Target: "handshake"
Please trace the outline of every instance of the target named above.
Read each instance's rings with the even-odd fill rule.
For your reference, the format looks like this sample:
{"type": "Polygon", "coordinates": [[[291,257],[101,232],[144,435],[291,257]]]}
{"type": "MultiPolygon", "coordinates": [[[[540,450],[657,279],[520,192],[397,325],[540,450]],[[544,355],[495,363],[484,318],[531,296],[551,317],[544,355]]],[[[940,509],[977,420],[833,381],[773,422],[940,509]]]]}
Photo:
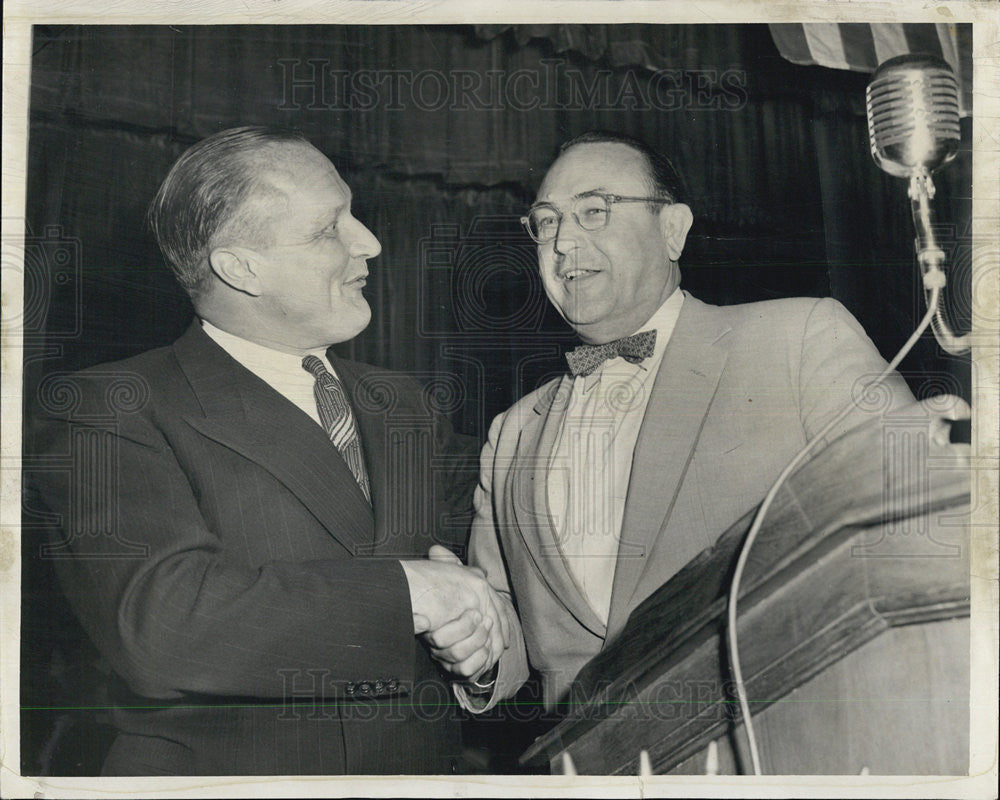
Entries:
{"type": "Polygon", "coordinates": [[[435,545],[430,548],[427,560],[409,560],[401,561],[408,582],[415,634],[421,635],[429,646],[433,657],[455,676],[473,683],[492,668],[510,643],[512,626],[519,625],[510,598],[493,590],[481,569],[463,565],[458,557],[442,546],[435,545]]]}

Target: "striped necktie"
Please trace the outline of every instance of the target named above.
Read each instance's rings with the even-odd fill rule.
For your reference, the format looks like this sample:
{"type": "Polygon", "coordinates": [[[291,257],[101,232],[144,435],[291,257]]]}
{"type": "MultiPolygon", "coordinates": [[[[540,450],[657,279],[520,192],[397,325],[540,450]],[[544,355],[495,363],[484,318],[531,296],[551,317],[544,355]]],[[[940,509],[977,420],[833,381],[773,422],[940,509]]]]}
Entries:
{"type": "Polygon", "coordinates": [[[340,453],[351,470],[359,486],[367,499],[371,500],[370,486],[354,417],[343,388],[338,379],[326,369],[321,360],[315,356],[309,355],[302,360],[302,367],[315,377],[314,394],[320,419],[331,441],[340,453]]]}

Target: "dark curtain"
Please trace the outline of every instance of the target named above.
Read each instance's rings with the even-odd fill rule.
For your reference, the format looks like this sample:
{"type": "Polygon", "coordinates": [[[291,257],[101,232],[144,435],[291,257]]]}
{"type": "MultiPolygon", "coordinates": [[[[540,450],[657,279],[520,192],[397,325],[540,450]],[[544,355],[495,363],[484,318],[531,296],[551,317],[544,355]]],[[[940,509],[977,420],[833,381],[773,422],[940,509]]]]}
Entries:
{"type": "MultiPolygon", "coordinates": [[[[36,31],[32,76],[28,226],[34,238],[68,240],[79,266],[72,286],[59,287],[63,296],[77,292],[75,309],[55,296],[40,319],[36,339],[61,350],[60,364],[72,366],[118,357],[172,340],[191,316],[186,299],[174,285],[142,221],[146,205],[172,162],[187,145],[226,126],[272,124],[297,127],[334,160],[354,189],[357,211],[383,241],[383,254],[374,264],[371,291],[376,319],[367,333],[343,349],[350,355],[423,374],[448,372],[484,393],[455,409],[459,426],[480,435],[487,420],[558,365],[557,349],[572,338],[541,300],[532,251],[517,222],[561,141],[592,127],[628,132],[670,152],[685,179],[696,222],[684,260],[684,285],[708,301],[728,303],[778,296],[834,294],[857,315],[887,356],[903,341],[917,306],[904,183],[881,174],[869,157],[862,99],[866,75],[790,65],[777,55],[766,26],[549,25],[545,26],[266,26],[41,28],[36,31]]],[[[953,226],[955,249],[966,247],[971,157],[967,151],[939,177],[938,214],[953,226]]],[[[914,355],[925,372],[955,369],[931,344],[914,355]]],[[[29,387],[44,368],[29,370],[29,387]]]]}
{"type": "MultiPolygon", "coordinates": [[[[173,281],[144,223],[145,209],[172,162],[190,143],[224,128],[255,123],[296,127],[332,159],[353,189],[355,213],[383,242],[367,291],[374,313],[369,330],[341,348],[346,355],[408,372],[433,385],[462,431],[482,438],[492,416],[561,368],[561,352],[574,338],[546,301],[536,274],[534,249],[518,222],[561,142],[590,128],[605,128],[636,136],[669,153],[683,175],[696,220],[682,263],[683,285],[706,302],[731,303],[794,295],[836,296],[857,316],[887,358],[903,343],[924,308],[914,264],[905,182],[881,174],[869,156],[863,101],[868,75],[793,65],[778,57],[766,25],[41,27],[35,29],[31,79],[26,252],[25,397],[28,404],[44,374],[124,357],[174,340],[192,318],[190,303],[173,281]]],[[[963,149],[956,162],[938,174],[936,206],[952,270],[952,295],[968,289],[971,153],[969,120],[963,120],[963,149]]],[[[51,698],[69,693],[68,678],[52,677],[53,640],[65,651],[83,644],[54,630],[50,606],[25,603],[24,630],[38,635],[24,647],[25,698],[51,698]]],[[[918,396],[946,390],[968,397],[968,360],[945,357],[927,336],[902,367],[918,396]]],[[[23,752],[27,771],[54,768],[44,724],[27,728],[23,752]]],[[[44,566],[25,578],[44,597],[44,566]]],[[[25,516],[26,553],[36,521],[30,504],[25,516]]],[[[960,330],[969,314],[960,303],[953,308],[960,330]]]]}

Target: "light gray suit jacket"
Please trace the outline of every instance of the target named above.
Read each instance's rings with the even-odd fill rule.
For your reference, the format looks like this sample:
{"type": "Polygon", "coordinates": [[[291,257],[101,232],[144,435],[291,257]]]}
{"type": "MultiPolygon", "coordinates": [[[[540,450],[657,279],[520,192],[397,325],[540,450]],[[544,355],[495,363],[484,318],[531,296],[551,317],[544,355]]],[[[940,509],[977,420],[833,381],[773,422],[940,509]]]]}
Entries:
{"type": "MultiPolygon", "coordinates": [[[[603,625],[573,580],[560,553],[547,504],[546,480],[572,382],[568,375],[541,386],[494,420],[481,456],[481,471],[469,555],[499,590],[512,591],[523,628],[528,660],[541,673],[546,707],[557,706],[583,665],[618,636],[634,608],[762,500],[773,481],[795,454],[852,399],[857,408],[826,438],[830,439],[878,414],[913,401],[905,382],[895,373],[875,397],[860,401],[861,389],[887,365],[855,319],[836,300],[796,298],[726,307],[713,307],[687,295],[652,389],[634,453],[607,626],[603,625]]],[[[524,675],[524,653],[508,651],[501,661],[496,697],[512,694],[524,675]]]]}

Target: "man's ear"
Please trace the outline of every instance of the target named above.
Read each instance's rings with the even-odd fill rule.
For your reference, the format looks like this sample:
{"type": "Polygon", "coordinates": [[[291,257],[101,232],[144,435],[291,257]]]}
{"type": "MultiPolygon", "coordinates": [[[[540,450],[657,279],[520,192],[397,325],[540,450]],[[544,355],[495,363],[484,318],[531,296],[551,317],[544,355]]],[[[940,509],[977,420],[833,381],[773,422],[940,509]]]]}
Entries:
{"type": "Polygon", "coordinates": [[[229,286],[241,292],[254,296],[260,296],[262,289],[256,268],[256,254],[248,249],[239,247],[223,247],[212,250],[209,256],[209,262],[213,272],[219,279],[229,286]]]}
{"type": "Polygon", "coordinates": [[[661,207],[659,214],[659,223],[661,232],[667,245],[669,259],[675,262],[679,260],[685,244],[688,232],[693,222],[693,215],[689,207],[682,203],[675,203],[661,207]]]}

